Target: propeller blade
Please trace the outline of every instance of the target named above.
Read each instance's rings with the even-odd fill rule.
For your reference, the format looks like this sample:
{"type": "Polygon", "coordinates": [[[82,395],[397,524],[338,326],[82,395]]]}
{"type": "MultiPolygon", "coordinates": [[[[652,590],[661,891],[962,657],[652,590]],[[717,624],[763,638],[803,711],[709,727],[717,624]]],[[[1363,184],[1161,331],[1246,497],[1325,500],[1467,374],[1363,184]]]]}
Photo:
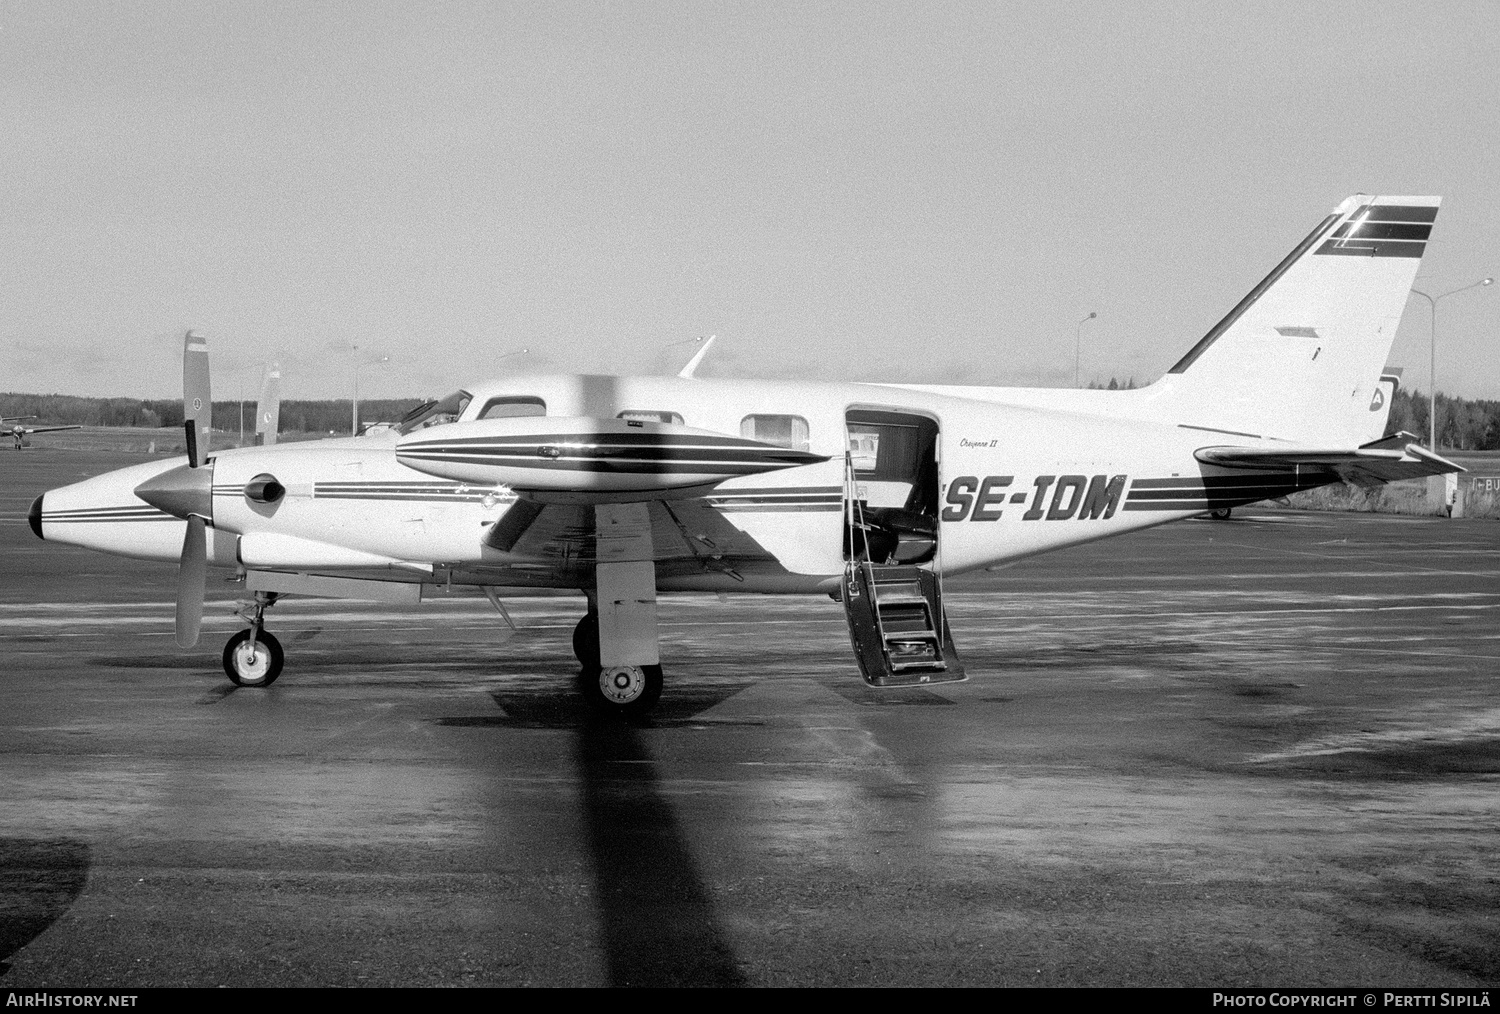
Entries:
{"type": "Polygon", "coordinates": [[[211,390],[207,338],[194,331],[185,334],[183,361],[184,427],[186,433],[189,462],[193,467],[201,466],[208,457],[211,416],[211,390]]]}
{"type": "Polygon", "coordinates": [[[206,581],[207,562],[206,557],[206,525],[204,519],[196,515],[189,515],[180,562],[176,614],[176,641],[182,647],[193,647],[199,638],[206,581]]]}
{"type": "Polygon", "coordinates": [[[267,366],[257,407],[256,433],[259,438],[259,443],[264,446],[274,445],[277,441],[279,422],[279,390],[281,374],[279,363],[273,362],[267,366]]]}

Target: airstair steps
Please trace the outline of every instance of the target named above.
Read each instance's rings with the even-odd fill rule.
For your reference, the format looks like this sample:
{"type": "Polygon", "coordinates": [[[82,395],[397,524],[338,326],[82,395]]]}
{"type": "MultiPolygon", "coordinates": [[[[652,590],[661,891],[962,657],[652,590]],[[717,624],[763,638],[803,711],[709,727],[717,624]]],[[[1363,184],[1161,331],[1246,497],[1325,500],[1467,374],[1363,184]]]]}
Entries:
{"type": "Polygon", "coordinates": [[[938,580],[932,572],[918,566],[878,565],[859,560],[849,562],[842,595],[857,659],[864,679],[872,686],[899,686],[963,680],[965,676],[954,649],[941,606],[938,580]]]}

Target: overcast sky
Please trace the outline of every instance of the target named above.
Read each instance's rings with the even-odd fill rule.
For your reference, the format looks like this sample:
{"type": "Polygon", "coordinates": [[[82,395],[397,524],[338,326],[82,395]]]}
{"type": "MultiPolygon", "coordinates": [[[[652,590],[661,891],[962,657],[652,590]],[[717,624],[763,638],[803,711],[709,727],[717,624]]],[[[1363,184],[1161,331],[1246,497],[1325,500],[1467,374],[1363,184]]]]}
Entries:
{"type": "MultiPolygon", "coordinates": [[[[70,3],[0,3],[0,390],[156,397],[180,395],[180,332],[194,326],[211,336],[217,396],[254,395],[264,360],[282,359],[285,397],[347,397],[354,358],[390,359],[359,370],[363,397],[433,394],[516,367],[498,356],[528,346],[527,369],[626,373],[679,368],[697,335],[721,336],[702,374],[1064,386],[1072,383],[1076,326],[1083,316],[1083,379],[1156,379],[1348,193],[1441,194],[1445,203],[1417,285],[1439,293],[1500,272],[1500,3],[1467,3],[747,3],[70,3]]],[[[1439,303],[1438,389],[1500,399],[1500,284],[1439,303]]],[[[1426,303],[1411,301],[1391,358],[1411,386],[1428,389],[1426,303]]]]}

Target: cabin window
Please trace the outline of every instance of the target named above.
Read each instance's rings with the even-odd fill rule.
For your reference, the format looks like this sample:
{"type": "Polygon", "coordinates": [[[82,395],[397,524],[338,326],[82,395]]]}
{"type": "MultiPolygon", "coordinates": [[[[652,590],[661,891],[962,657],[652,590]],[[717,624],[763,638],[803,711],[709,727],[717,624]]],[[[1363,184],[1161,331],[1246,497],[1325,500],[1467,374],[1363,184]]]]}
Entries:
{"type": "Polygon", "coordinates": [[[541,398],[528,396],[496,397],[489,400],[477,418],[482,419],[490,419],[546,416],[546,404],[541,398]]]}
{"type": "Polygon", "coordinates": [[[617,419],[662,423],[676,425],[683,425],[683,417],[676,412],[662,411],[629,410],[618,413],[617,419]]]}
{"type": "Polygon", "coordinates": [[[757,414],[743,417],[739,431],[742,437],[796,450],[809,450],[809,425],[804,417],[790,415],[757,414]]]}
{"type": "Polygon", "coordinates": [[[872,472],[876,470],[879,461],[880,439],[880,431],[872,427],[861,427],[850,423],[848,429],[849,451],[854,469],[863,472],[872,472]]]}

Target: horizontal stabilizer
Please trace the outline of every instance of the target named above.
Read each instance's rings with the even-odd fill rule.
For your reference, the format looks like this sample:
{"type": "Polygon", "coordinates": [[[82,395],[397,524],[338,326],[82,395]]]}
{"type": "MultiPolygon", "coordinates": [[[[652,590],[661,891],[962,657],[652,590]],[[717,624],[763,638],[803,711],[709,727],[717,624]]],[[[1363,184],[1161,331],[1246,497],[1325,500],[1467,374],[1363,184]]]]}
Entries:
{"type": "Polygon", "coordinates": [[[1368,488],[1391,482],[1466,471],[1462,467],[1420,446],[1413,434],[1399,432],[1353,449],[1288,448],[1262,447],[1253,448],[1220,446],[1200,448],[1194,455],[1200,462],[1229,468],[1282,470],[1298,467],[1336,472],[1343,481],[1368,488]]]}

